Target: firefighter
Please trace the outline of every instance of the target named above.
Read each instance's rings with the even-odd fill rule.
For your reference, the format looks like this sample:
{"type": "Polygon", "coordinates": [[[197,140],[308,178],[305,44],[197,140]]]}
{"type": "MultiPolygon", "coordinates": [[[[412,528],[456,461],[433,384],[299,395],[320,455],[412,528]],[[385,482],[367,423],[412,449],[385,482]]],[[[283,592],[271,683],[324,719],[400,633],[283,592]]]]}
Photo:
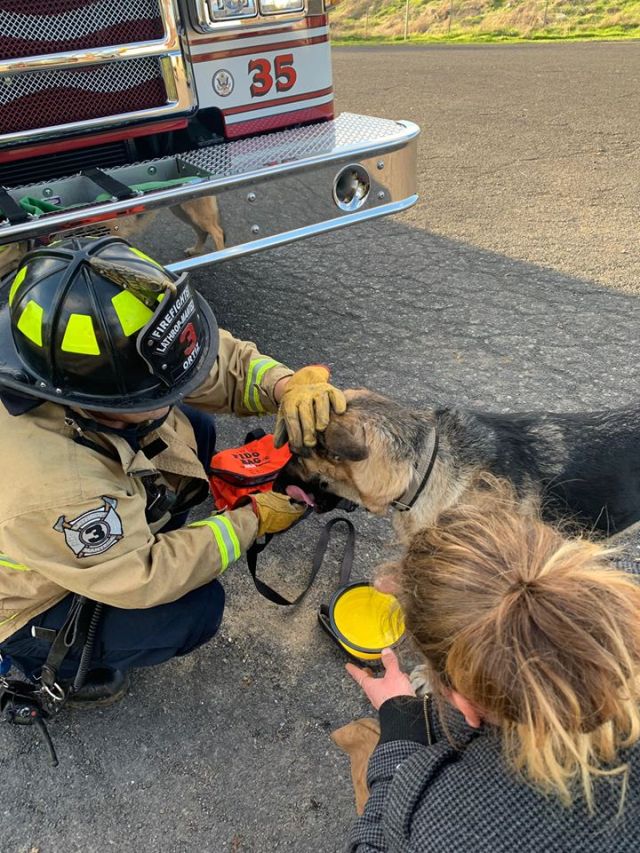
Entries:
{"type": "MultiPolygon", "coordinates": [[[[77,707],[102,706],[124,696],[129,668],[156,664],[192,651],[217,633],[224,607],[224,590],[217,578],[263,534],[282,532],[301,517],[301,506],[276,493],[259,494],[247,505],[189,523],[186,515],[208,496],[207,468],[215,447],[214,412],[253,415],[279,411],[278,433],[287,431],[293,444],[314,444],[316,431],[327,426],[330,409],[345,410],[344,395],[328,383],[329,369],[316,365],[294,372],[219,328],[209,305],[187,283],[120,238],[72,239],[26,255],[9,289],[7,306],[0,311],[0,472],[0,649],[31,679],[37,679],[56,633],[64,624],[75,594],[103,604],[91,670],[84,686],[71,700],[77,707]]],[[[58,676],[71,680],[81,651],[73,647],[64,660],[58,676]]]]}

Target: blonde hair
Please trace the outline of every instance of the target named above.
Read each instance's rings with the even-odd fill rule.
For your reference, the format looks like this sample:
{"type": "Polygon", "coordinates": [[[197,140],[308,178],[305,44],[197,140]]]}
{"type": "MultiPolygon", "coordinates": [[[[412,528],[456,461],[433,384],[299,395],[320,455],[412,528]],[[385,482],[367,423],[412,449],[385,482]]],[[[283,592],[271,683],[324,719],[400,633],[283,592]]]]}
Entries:
{"type": "Polygon", "coordinates": [[[473,492],[468,501],[444,512],[435,524],[414,536],[397,577],[407,628],[431,668],[436,692],[442,696],[453,688],[476,706],[501,729],[505,758],[518,773],[546,794],[556,794],[565,805],[571,805],[577,785],[592,812],[594,807],[593,780],[599,776],[622,775],[622,808],[629,766],[620,762],[619,751],[634,744],[640,736],[640,587],[629,575],[613,569],[608,561],[612,552],[582,538],[568,539],[518,503],[509,486],[494,480],[473,492]]]}

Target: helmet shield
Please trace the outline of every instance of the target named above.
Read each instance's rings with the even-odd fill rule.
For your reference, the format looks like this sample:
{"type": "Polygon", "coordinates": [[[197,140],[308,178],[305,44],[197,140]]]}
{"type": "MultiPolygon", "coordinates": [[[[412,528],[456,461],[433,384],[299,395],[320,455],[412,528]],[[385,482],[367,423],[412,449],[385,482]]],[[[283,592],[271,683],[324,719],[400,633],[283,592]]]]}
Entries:
{"type": "Polygon", "coordinates": [[[9,306],[0,311],[0,385],[19,393],[92,410],[120,412],[144,412],[177,402],[200,385],[217,357],[218,331],[214,315],[205,300],[188,286],[185,275],[177,279],[156,262],[118,238],[76,239],[27,254],[9,290],[9,306]]]}

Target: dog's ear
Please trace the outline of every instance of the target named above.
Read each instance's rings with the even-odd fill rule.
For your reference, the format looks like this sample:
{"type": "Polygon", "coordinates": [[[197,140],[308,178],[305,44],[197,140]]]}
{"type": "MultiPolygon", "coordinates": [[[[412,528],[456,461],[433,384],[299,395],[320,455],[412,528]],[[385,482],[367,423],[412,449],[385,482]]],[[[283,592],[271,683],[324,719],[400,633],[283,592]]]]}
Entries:
{"type": "Polygon", "coordinates": [[[361,424],[348,425],[342,418],[334,418],[321,436],[320,442],[329,456],[333,456],[338,460],[361,461],[367,458],[369,453],[365,438],[364,430],[361,424]]]}

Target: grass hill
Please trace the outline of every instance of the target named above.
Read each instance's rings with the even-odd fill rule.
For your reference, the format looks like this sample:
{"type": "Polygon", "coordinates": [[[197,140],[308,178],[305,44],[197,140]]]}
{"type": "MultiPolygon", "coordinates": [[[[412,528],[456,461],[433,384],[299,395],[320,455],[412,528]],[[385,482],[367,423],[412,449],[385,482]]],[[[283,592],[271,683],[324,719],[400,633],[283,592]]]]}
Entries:
{"type": "MultiPolygon", "coordinates": [[[[618,38],[640,37],[640,0],[513,0],[408,0],[408,35],[414,41],[496,41],[558,39],[618,38]]],[[[407,0],[342,0],[331,13],[333,35],[337,41],[384,40],[403,40],[407,0]]]]}

